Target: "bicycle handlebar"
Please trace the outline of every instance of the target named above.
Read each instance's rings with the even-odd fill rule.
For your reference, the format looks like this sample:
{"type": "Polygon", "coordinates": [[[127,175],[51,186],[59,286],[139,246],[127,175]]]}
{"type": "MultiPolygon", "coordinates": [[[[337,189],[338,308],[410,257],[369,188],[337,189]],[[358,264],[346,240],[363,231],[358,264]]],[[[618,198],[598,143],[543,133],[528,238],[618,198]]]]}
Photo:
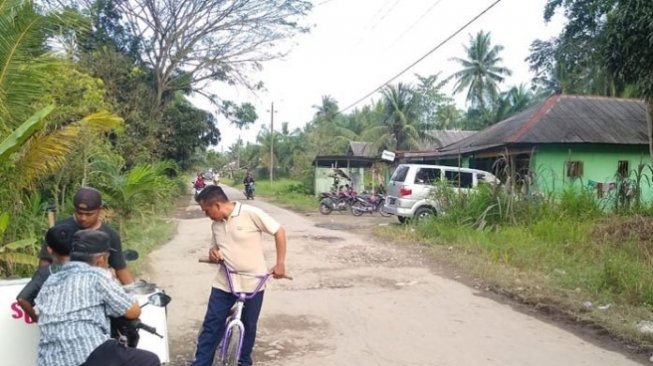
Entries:
{"type": "MultiPolygon", "coordinates": [[[[199,258],[198,261],[200,263],[223,264],[223,261],[216,263],[207,258],[199,258]]],[[[236,274],[248,276],[260,277],[262,275],[258,274],[248,273],[233,271],[236,274]]],[[[293,276],[285,275],[280,278],[280,279],[284,279],[293,280],[293,276]]],[[[272,272],[268,272],[267,275],[271,275],[274,273],[272,272]]]]}

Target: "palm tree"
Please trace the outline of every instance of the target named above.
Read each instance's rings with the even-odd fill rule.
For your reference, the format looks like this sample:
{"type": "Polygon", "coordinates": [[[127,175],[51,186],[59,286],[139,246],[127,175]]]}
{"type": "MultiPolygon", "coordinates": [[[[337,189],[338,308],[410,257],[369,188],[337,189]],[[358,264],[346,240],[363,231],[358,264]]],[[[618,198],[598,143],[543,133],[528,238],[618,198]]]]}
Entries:
{"type": "MultiPolygon", "coordinates": [[[[0,207],[7,211],[0,216],[9,217],[21,214],[25,198],[23,193],[37,182],[63,165],[69,152],[79,143],[81,133],[85,131],[95,132],[115,128],[122,120],[106,112],[92,114],[82,118],[65,115],[65,123],[54,123],[48,118],[58,105],[43,101],[48,97],[46,85],[59,68],[66,67],[61,60],[45,52],[46,39],[53,16],[47,17],[37,14],[33,0],[0,0],[0,186],[2,190],[0,197],[0,207]]],[[[0,239],[0,252],[6,253],[0,259],[0,265],[5,261],[23,262],[15,251],[24,248],[15,244],[4,244],[34,234],[37,228],[21,228],[11,224],[0,239]],[[7,250],[12,250],[11,256],[7,256],[7,250]]],[[[58,24],[67,21],[59,17],[58,24]]]]}
{"type": "Polygon", "coordinates": [[[223,101],[222,113],[229,119],[231,123],[237,127],[239,131],[238,142],[235,146],[237,148],[236,155],[236,168],[240,170],[240,148],[242,144],[241,135],[243,129],[247,130],[251,124],[253,124],[258,118],[255,108],[251,103],[244,103],[239,106],[230,101],[223,101]]]}
{"type": "Polygon", "coordinates": [[[397,85],[390,85],[385,87],[382,91],[383,96],[381,121],[368,129],[364,135],[364,140],[373,142],[377,148],[388,148],[396,150],[407,150],[419,147],[419,141],[426,137],[422,127],[419,121],[419,98],[416,97],[413,89],[408,85],[399,82],[397,85]]]}
{"type": "Polygon", "coordinates": [[[498,88],[498,84],[504,81],[505,77],[511,75],[511,70],[499,65],[503,61],[499,54],[503,49],[503,46],[499,45],[492,46],[490,34],[481,31],[475,36],[470,35],[470,42],[468,46],[464,46],[467,57],[467,59],[459,58],[452,58],[460,64],[463,68],[451,76],[457,80],[454,89],[454,93],[458,93],[467,89],[467,100],[475,108],[485,109],[490,103],[496,99],[499,93],[498,88]]]}

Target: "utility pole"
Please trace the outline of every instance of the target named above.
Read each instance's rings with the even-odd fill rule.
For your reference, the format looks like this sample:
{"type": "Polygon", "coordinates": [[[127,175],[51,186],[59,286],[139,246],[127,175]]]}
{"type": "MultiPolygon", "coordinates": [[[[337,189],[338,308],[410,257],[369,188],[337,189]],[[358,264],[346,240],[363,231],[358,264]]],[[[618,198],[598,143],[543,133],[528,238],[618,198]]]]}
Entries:
{"type": "Polygon", "coordinates": [[[274,160],[273,162],[274,150],[274,112],[275,114],[274,106],[274,102],[271,102],[270,117],[270,139],[271,137],[270,146],[270,161],[269,168],[270,166],[269,172],[270,186],[272,186],[273,180],[274,160]]]}

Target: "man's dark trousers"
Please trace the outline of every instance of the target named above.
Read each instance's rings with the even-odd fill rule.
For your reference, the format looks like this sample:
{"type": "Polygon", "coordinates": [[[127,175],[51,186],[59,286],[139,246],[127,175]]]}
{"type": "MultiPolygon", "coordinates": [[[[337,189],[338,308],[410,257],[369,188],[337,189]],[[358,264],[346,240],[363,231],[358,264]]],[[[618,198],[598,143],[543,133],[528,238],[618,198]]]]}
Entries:
{"type": "MultiPolygon", "coordinates": [[[[237,300],[236,296],[230,293],[214,288],[212,288],[203,325],[198,339],[195,359],[191,366],[211,366],[213,361],[216,350],[225,330],[225,322],[230,310],[237,300]]],[[[251,366],[253,362],[251,357],[251,353],[255,342],[257,324],[263,301],[263,290],[251,299],[246,300],[241,319],[244,325],[245,332],[239,362],[239,366],[251,366]]]]}

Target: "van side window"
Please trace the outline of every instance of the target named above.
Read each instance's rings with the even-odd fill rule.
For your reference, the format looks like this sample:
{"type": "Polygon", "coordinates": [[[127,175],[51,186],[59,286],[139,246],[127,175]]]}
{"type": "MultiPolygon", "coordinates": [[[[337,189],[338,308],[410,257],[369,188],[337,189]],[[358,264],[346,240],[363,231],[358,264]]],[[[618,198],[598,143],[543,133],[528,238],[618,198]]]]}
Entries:
{"type": "Polygon", "coordinates": [[[391,177],[391,181],[398,182],[404,182],[406,178],[409,168],[408,166],[399,166],[395,171],[391,177]]]}
{"type": "Polygon", "coordinates": [[[440,170],[431,168],[419,168],[416,173],[414,183],[416,184],[433,185],[439,178],[440,174],[440,170]]]}
{"type": "Polygon", "coordinates": [[[473,173],[469,172],[463,172],[451,170],[444,171],[445,178],[451,185],[455,187],[466,188],[473,188],[473,173]]]}

